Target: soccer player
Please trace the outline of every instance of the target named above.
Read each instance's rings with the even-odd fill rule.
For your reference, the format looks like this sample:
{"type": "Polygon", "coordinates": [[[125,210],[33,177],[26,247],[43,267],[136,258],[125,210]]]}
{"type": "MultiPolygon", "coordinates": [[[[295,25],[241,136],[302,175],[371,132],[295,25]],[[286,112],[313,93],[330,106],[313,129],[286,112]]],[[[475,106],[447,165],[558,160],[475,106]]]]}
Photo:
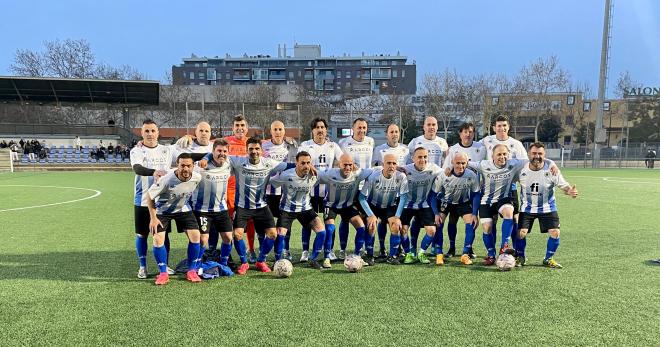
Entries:
{"type": "Polygon", "coordinates": [[[520,180],[522,203],[520,217],[520,228],[518,237],[514,237],[514,247],[516,251],[517,259],[516,266],[523,266],[526,260],[525,256],[526,236],[533,225],[535,219],[539,220],[541,233],[548,233],[549,237],[547,243],[546,254],[542,264],[552,268],[563,268],[560,264],[553,259],[559,245],[560,225],[554,192],[554,187],[558,187],[574,199],[579,195],[575,185],[571,186],[560,174],[555,175],[551,174],[549,166],[545,161],[545,149],[542,143],[536,142],[531,145],[529,151],[530,162],[524,166],[520,174],[520,180]]]}
{"type": "MultiPolygon", "coordinates": [[[[397,124],[389,124],[386,130],[386,136],[387,142],[376,147],[373,154],[372,163],[375,166],[383,165],[384,156],[389,153],[395,155],[398,167],[402,167],[408,163],[410,150],[406,145],[399,143],[400,139],[400,130],[397,124]]],[[[387,253],[385,249],[385,240],[387,232],[387,221],[381,219],[377,227],[380,250],[379,251],[379,257],[387,257],[387,253]]]]}
{"type": "Polygon", "coordinates": [[[235,156],[230,156],[230,163],[236,179],[236,208],[234,222],[234,229],[235,247],[242,263],[236,272],[240,275],[245,274],[249,268],[246,249],[243,237],[248,220],[253,220],[257,231],[265,234],[264,242],[260,247],[260,253],[254,266],[261,272],[270,272],[271,270],[265,262],[267,255],[273,248],[277,234],[273,216],[264,198],[266,187],[271,176],[288,168],[295,167],[295,164],[289,164],[262,157],[261,141],[257,138],[252,137],[247,140],[248,158],[235,156]]]}
{"type": "MultiPolygon", "coordinates": [[[[295,158],[297,150],[296,143],[291,139],[285,139],[285,129],[284,124],[280,121],[273,121],[270,127],[271,139],[266,141],[262,142],[262,146],[264,157],[270,158],[277,161],[290,162],[296,162],[295,158]]],[[[278,186],[277,188],[269,184],[266,189],[266,200],[270,210],[274,217],[280,218],[280,211],[279,207],[282,196],[282,190],[278,186]]],[[[289,251],[290,229],[289,227],[284,240],[284,258],[291,260],[289,251]]],[[[278,244],[279,240],[276,240],[276,245],[278,244]]],[[[278,235],[278,239],[282,236],[278,235]]]]}
{"type": "MultiPolygon", "coordinates": [[[[495,134],[484,137],[480,142],[486,147],[486,159],[489,160],[493,159],[492,155],[495,146],[500,144],[508,147],[510,158],[528,160],[527,152],[521,142],[513,138],[508,135],[510,128],[509,122],[507,117],[503,115],[498,115],[495,119],[495,123],[493,127],[495,134]]],[[[519,198],[515,183],[515,181],[511,188],[511,201],[514,208],[514,214],[513,218],[514,226],[513,225],[514,230],[518,230],[517,223],[519,208],[519,198]]],[[[496,238],[496,232],[497,216],[493,219],[492,230],[492,235],[496,238]]]]}
{"type": "MultiPolygon", "coordinates": [[[[317,269],[321,269],[321,265],[317,261],[318,254],[323,250],[325,239],[325,228],[322,221],[312,207],[310,194],[317,182],[317,177],[311,173],[312,169],[311,158],[309,153],[302,151],[296,155],[296,165],[295,169],[288,169],[270,180],[271,185],[282,189],[282,199],[278,208],[282,211],[277,223],[278,231],[278,236],[275,248],[276,259],[280,259],[284,246],[284,241],[281,236],[287,234],[287,230],[291,229],[292,222],[297,219],[302,225],[311,228],[316,234],[314,241],[312,253],[308,261],[310,267],[317,269]]],[[[326,258],[324,265],[330,266],[330,260],[326,258]]]]}
{"type": "MultiPolygon", "coordinates": [[[[453,168],[449,176],[442,172],[438,178],[436,184],[437,199],[432,200],[432,207],[436,216],[436,223],[439,227],[438,233],[441,234],[442,226],[447,217],[456,220],[461,217],[465,224],[465,239],[461,261],[464,265],[472,265],[470,254],[475,236],[474,228],[478,223],[478,211],[480,196],[480,183],[479,178],[476,173],[471,170],[466,170],[468,164],[469,158],[467,154],[462,152],[453,153],[451,163],[453,168]],[[439,210],[435,205],[440,202],[439,210]]],[[[433,245],[436,247],[436,262],[438,257],[442,257],[442,237],[436,237],[437,242],[433,245]]],[[[455,246],[453,241],[450,250],[455,246]]],[[[456,235],[454,232],[454,239],[456,235]]]]}
{"type": "MultiPolygon", "coordinates": [[[[368,131],[368,126],[367,121],[363,118],[358,118],[353,121],[352,128],[353,136],[341,139],[338,143],[343,152],[351,156],[354,162],[359,168],[366,169],[371,167],[374,146],[374,142],[373,138],[366,136],[368,131]]],[[[346,249],[349,233],[348,221],[342,219],[339,226],[340,248],[339,258],[344,259],[346,254],[345,249],[346,249]]],[[[354,206],[358,207],[358,211],[362,214],[361,208],[357,200],[357,196],[355,196],[354,206]]]]}
{"type": "MultiPolygon", "coordinates": [[[[397,205],[399,197],[408,194],[408,185],[406,176],[401,172],[397,171],[398,164],[396,154],[388,153],[383,156],[383,168],[374,168],[373,173],[367,177],[359,195],[359,201],[367,215],[367,230],[370,235],[374,235],[374,230],[377,224],[379,229],[381,225],[389,225],[391,233],[390,240],[390,254],[395,253],[399,246],[400,242],[399,230],[400,222],[395,215],[397,205]]],[[[373,262],[373,245],[370,245],[367,240],[367,254],[368,258],[367,262],[373,262]]],[[[394,265],[399,264],[398,258],[394,257],[387,257],[387,262],[394,265]]],[[[384,239],[381,245],[381,250],[384,249],[384,239]]]]}
{"type": "MultiPolygon", "coordinates": [[[[438,127],[437,118],[429,116],[425,120],[423,126],[424,133],[410,142],[408,146],[411,154],[416,148],[421,147],[427,148],[428,153],[428,162],[441,167],[443,166],[443,159],[448,149],[448,144],[444,138],[437,136],[438,127]]],[[[410,227],[410,241],[412,242],[413,250],[417,248],[417,241],[420,231],[420,225],[414,219],[410,227]]]]}
{"type": "MultiPolygon", "coordinates": [[[[328,125],[326,120],[322,118],[314,118],[310,125],[312,135],[312,139],[302,142],[298,148],[298,152],[304,151],[310,154],[313,167],[320,173],[332,168],[342,154],[340,147],[335,143],[327,139],[327,133],[328,125]]],[[[325,218],[333,215],[325,213],[325,197],[327,188],[325,184],[317,184],[312,193],[311,199],[313,210],[318,213],[324,213],[325,218]]],[[[304,262],[308,261],[309,251],[309,243],[311,235],[311,229],[306,226],[302,226],[302,247],[303,251],[299,262],[304,262]]],[[[324,220],[326,233],[326,237],[332,240],[335,230],[334,217],[324,220]]],[[[337,259],[330,246],[328,257],[332,260],[337,259]]]]}
{"type": "MultiPolygon", "coordinates": [[[[495,253],[496,237],[491,230],[493,220],[498,214],[503,217],[500,253],[513,253],[510,240],[514,227],[514,208],[511,195],[512,184],[516,181],[522,168],[528,160],[509,159],[509,146],[502,144],[494,146],[492,160],[484,160],[480,162],[469,162],[469,166],[475,169],[480,173],[483,187],[479,210],[479,216],[483,230],[483,240],[487,250],[487,256],[484,261],[484,265],[493,265],[495,261],[495,253]]],[[[553,171],[556,173],[556,165],[548,159],[549,164],[554,167],[553,171]]]]}
{"type": "Polygon", "coordinates": [[[211,128],[208,122],[202,121],[197,124],[195,131],[195,136],[194,140],[191,136],[187,135],[180,138],[173,147],[177,153],[177,156],[180,153],[204,153],[204,154],[212,152],[213,148],[213,144],[211,140],[211,128]]]}
{"type": "MultiPolygon", "coordinates": [[[[147,262],[146,257],[148,245],[147,240],[149,233],[149,224],[150,220],[148,208],[148,196],[147,191],[152,184],[161,177],[165,175],[172,165],[173,161],[173,155],[171,147],[158,144],[159,129],[153,120],[144,120],[141,130],[142,141],[143,145],[134,147],[130,153],[130,160],[132,168],[135,173],[134,186],[134,213],[136,238],[135,243],[136,251],[139,263],[138,278],[143,279],[147,278],[147,262]]],[[[167,268],[167,260],[166,267],[170,274],[175,274],[172,269],[167,268]]]]}
{"type": "Polygon", "coordinates": [[[228,161],[228,142],[221,138],[214,141],[212,152],[212,158],[208,163],[204,170],[196,166],[195,171],[201,174],[201,181],[194,193],[192,199],[192,205],[194,212],[199,224],[201,235],[201,253],[208,245],[210,237],[209,234],[220,233],[214,237],[216,240],[220,237],[222,241],[220,249],[220,263],[226,266],[230,255],[233,229],[231,219],[229,215],[226,200],[226,194],[228,186],[228,182],[231,175],[231,167],[228,161]]]}
{"type": "MultiPolygon", "coordinates": [[[[425,251],[432,242],[434,238],[436,229],[435,224],[434,214],[429,202],[433,198],[435,198],[435,194],[431,194],[434,182],[441,170],[440,166],[429,162],[429,151],[424,147],[418,147],[413,152],[413,164],[408,164],[401,169],[407,175],[408,187],[408,193],[401,198],[395,215],[399,217],[402,225],[402,244],[406,255],[404,259],[404,264],[411,264],[418,261],[424,264],[430,263],[426,256],[425,251]],[[414,247],[412,250],[408,237],[408,229],[413,216],[424,228],[426,233],[422,241],[420,249],[416,257],[414,247]]],[[[441,252],[436,259],[437,265],[442,265],[443,257],[441,252]]]]}
{"type": "MultiPolygon", "coordinates": [[[[360,218],[358,209],[354,204],[355,198],[358,191],[360,182],[372,173],[372,169],[361,169],[356,167],[351,156],[345,153],[339,157],[339,168],[335,168],[329,169],[324,172],[319,173],[319,182],[327,184],[326,206],[328,209],[324,217],[327,226],[328,220],[334,220],[336,215],[340,215],[342,219],[351,223],[356,230],[355,243],[355,254],[359,256],[361,250],[364,245],[367,232],[363,220],[360,218]]],[[[326,236],[325,249],[325,258],[329,260],[329,253],[332,248],[332,239],[326,236]]],[[[366,264],[373,265],[373,262],[366,264]]],[[[369,237],[374,237],[372,233],[369,237]]],[[[323,261],[325,266],[326,260],[323,261]]]]}
{"type": "Polygon", "coordinates": [[[153,254],[160,270],[155,282],[156,285],[163,285],[169,282],[169,275],[167,269],[167,251],[164,246],[165,231],[172,220],[176,222],[178,232],[185,232],[189,240],[187,255],[188,265],[188,270],[186,274],[186,280],[193,282],[202,282],[197,273],[201,261],[200,242],[200,235],[197,222],[190,206],[190,200],[201,179],[201,175],[193,171],[194,163],[193,159],[189,153],[182,153],[176,158],[177,169],[169,172],[161,178],[149,188],[147,202],[150,218],[149,229],[153,236],[153,254]]]}
{"type": "MultiPolygon", "coordinates": [[[[234,117],[232,125],[232,131],[233,135],[225,137],[225,138],[229,144],[229,155],[246,157],[247,153],[248,125],[247,120],[244,116],[240,114],[234,117]]],[[[256,262],[256,254],[254,250],[254,244],[255,230],[253,222],[250,220],[245,229],[248,241],[249,262],[252,263],[256,262]]],[[[235,193],[236,181],[233,175],[228,182],[227,199],[228,209],[230,216],[235,216],[235,193]]]]}
{"type": "MultiPolygon", "coordinates": [[[[461,124],[458,131],[460,141],[449,148],[448,153],[445,159],[443,167],[444,168],[451,166],[454,156],[458,153],[464,153],[468,156],[468,161],[480,161],[486,159],[486,151],[484,145],[480,142],[474,141],[475,126],[470,122],[461,124]]],[[[450,247],[448,251],[444,256],[448,258],[455,256],[455,242],[457,234],[457,228],[458,214],[450,214],[447,224],[448,236],[450,243],[450,247]]],[[[468,252],[473,259],[477,258],[472,249],[468,252]]]]}

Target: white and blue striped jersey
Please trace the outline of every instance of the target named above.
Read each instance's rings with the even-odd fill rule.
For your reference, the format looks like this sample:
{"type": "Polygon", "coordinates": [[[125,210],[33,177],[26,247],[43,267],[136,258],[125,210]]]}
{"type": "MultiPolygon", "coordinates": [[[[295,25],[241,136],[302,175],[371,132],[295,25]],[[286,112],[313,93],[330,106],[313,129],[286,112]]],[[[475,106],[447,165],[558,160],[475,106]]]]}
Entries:
{"type": "MultiPolygon", "coordinates": [[[[291,145],[283,141],[282,144],[277,145],[272,142],[272,140],[268,140],[261,143],[263,151],[263,157],[270,158],[277,161],[292,163],[295,163],[295,158],[297,151],[295,144],[291,145]]],[[[276,188],[269,184],[266,189],[266,195],[281,195],[282,193],[281,188],[276,188]]]]}
{"type": "Polygon", "coordinates": [[[519,173],[524,165],[528,160],[508,159],[505,165],[501,168],[497,167],[492,160],[485,160],[478,162],[469,162],[470,167],[474,168],[480,173],[482,190],[482,196],[480,204],[485,205],[490,205],[510,196],[512,186],[518,179],[519,173]]]}
{"type": "Polygon", "coordinates": [[[216,166],[215,161],[212,160],[208,162],[206,170],[195,166],[195,171],[201,175],[201,181],[194,193],[192,200],[193,210],[200,212],[219,212],[228,210],[226,200],[228,180],[232,173],[230,164],[227,160],[220,166],[216,166]]]}
{"type": "Polygon", "coordinates": [[[311,200],[311,193],[317,182],[317,177],[310,174],[303,177],[298,176],[295,168],[291,168],[280,173],[278,176],[271,178],[271,184],[282,189],[282,197],[279,206],[281,210],[289,212],[301,212],[312,209],[311,200]]]}
{"type": "Polygon", "coordinates": [[[372,163],[372,158],[375,144],[374,139],[366,135],[363,141],[357,141],[352,137],[342,138],[338,143],[343,153],[349,154],[353,159],[353,160],[359,167],[363,169],[370,168],[372,163]]]}
{"type": "Polygon", "coordinates": [[[352,172],[345,179],[341,174],[341,170],[337,168],[327,169],[324,173],[319,173],[319,182],[327,184],[327,194],[325,198],[326,204],[327,207],[338,208],[343,208],[352,206],[361,181],[362,181],[372,173],[372,169],[359,169],[352,172]]]}
{"type": "Polygon", "coordinates": [[[397,158],[397,162],[398,166],[402,166],[406,165],[409,161],[409,153],[410,151],[408,147],[400,143],[398,143],[396,147],[391,147],[389,144],[385,143],[376,147],[373,154],[372,161],[372,166],[379,166],[383,165],[383,157],[387,154],[393,154],[397,158]]]}
{"type": "Polygon", "coordinates": [[[521,142],[509,136],[508,139],[503,141],[498,140],[495,135],[490,135],[485,137],[480,141],[486,148],[486,159],[491,160],[493,152],[494,147],[499,144],[504,144],[509,148],[510,156],[508,157],[515,159],[528,159],[527,151],[521,142]]]}
{"type": "Polygon", "coordinates": [[[382,173],[382,168],[373,168],[374,171],[367,177],[361,190],[361,193],[367,197],[367,202],[373,206],[380,208],[396,208],[396,199],[400,196],[408,193],[408,186],[407,179],[404,173],[397,171],[393,174],[391,178],[386,178],[382,173]]]}
{"type": "MultiPolygon", "coordinates": [[[[326,140],[321,146],[313,141],[315,140],[309,140],[302,142],[298,148],[298,152],[304,151],[309,153],[311,156],[312,164],[316,169],[319,174],[328,169],[333,167],[334,160],[339,160],[339,157],[343,154],[340,148],[336,143],[326,140]]],[[[314,189],[312,196],[315,197],[325,197],[326,193],[326,184],[318,184],[314,189]]]]}
{"type": "Polygon", "coordinates": [[[192,177],[187,181],[183,182],[175,175],[175,170],[171,170],[167,174],[163,176],[154,184],[149,188],[148,193],[149,197],[155,201],[155,207],[158,215],[177,213],[180,212],[188,212],[192,210],[190,202],[194,192],[201,180],[201,175],[196,172],[192,172],[192,177]]]}
{"type": "Polygon", "coordinates": [[[453,173],[446,177],[444,170],[440,173],[436,180],[434,190],[437,194],[442,196],[441,202],[448,204],[458,204],[470,202],[471,198],[471,193],[478,193],[480,190],[480,183],[479,178],[476,173],[471,170],[465,170],[461,176],[457,176],[453,173]]]}
{"type": "Polygon", "coordinates": [[[424,137],[424,135],[421,135],[410,142],[408,146],[409,148],[409,155],[410,159],[409,162],[413,162],[412,161],[413,154],[415,149],[419,147],[423,147],[427,149],[428,153],[428,162],[439,166],[443,166],[444,153],[449,147],[445,139],[441,137],[437,136],[433,139],[429,140],[424,137]]]}
{"type": "Polygon", "coordinates": [[[427,199],[434,186],[435,180],[442,170],[438,165],[430,163],[422,170],[417,170],[414,164],[409,164],[403,167],[407,176],[408,186],[407,202],[405,208],[412,209],[416,209],[429,208],[430,206],[427,201],[427,199]]]}
{"type": "Polygon", "coordinates": [[[265,199],[265,192],[268,182],[272,175],[286,169],[287,163],[283,162],[279,162],[269,158],[261,158],[258,164],[251,164],[248,157],[229,156],[231,165],[235,176],[235,206],[247,209],[257,209],[267,206],[265,199]]]}
{"type": "MultiPolygon", "coordinates": [[[[159,144],[155,147],[151,148],[146,146],[134,147],[130,152],[130,162],[131,166],[138,164],[148,169],[161,170],[169,170],[175,161],[174,154],[170,146],[162,145],[159,144]]],[[[154,176],[147,176],[135,175],[134,182],[134,205],[137,206],[147,207],[147,191],[154,182],[154,176]]]]}
{"type": "Polygon", "coordinates": [[[554,187],[565,189],[570,187],[569,183],[565,180],[561,174],[553,176],[549,169],[549,164],[545,163],[543,168],[539,170],[533,170],[526,164],[521,171],[519,180],[520,184],[521,200],[521,211],[527,213],[532,213],[536,214],[553,212],[557,211],[556,201],[554,193],[554,187]]]}
{"type": "Polygon", "coordinates": [[[449,148],[447,156],[444,162],[443,168],[451,167],[454,156],[458,153],[463,153],[467,154],[469,161],[474,161],[476,162],[488,159],[487,158],[485,146],[481,143],[473,140],[471,146],[467,147],[463,146],[460,142],[453,145],[449,148]]]}

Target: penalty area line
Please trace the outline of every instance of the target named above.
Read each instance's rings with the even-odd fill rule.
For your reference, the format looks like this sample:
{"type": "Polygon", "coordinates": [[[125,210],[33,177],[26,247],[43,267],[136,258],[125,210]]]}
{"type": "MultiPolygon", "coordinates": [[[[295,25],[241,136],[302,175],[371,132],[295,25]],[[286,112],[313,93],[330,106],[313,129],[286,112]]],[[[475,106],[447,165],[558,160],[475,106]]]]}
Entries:
{"type": "Polygon", "coordinates": [[[76,187],[56,186],[50,186],[28,185],[0,185],[0,187],[20,187],[43,188],[70,189],[77,190],[83,190],[87,191],[94,192],[94,194],[83,198],[54,203],[38,205],[22,207],[6,209],[0,209],[0,212],[16,211],[30,209],[46,207],[54,206],[73,203],[91,199],[95,198],[101,195],[102,193],[101,191],[93,189],[76,187]]]}

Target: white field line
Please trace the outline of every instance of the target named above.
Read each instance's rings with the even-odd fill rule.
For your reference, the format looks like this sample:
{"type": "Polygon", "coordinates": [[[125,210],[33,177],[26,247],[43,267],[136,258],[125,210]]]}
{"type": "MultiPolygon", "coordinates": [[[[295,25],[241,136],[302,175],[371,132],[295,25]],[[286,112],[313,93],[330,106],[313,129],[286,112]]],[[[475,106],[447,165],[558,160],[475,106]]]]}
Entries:
{"type": "Polygon", "coordinates": [[[66,201],[47,204],[15,208],[8,209],[4,209],[0,210],[0,212],[16,211],[21,210],[54,206],[66,204],[73,203],[95,198],[101,195],[103,193],[97,190],[85,188],[76,187],[54,186],[23,185],[0,185],[0,187],[21,187],[44,188],[71,189],[78,190],[84,190],[94,192],[94,194],[90,196],[83,198],[72,200],[66,201]]]}

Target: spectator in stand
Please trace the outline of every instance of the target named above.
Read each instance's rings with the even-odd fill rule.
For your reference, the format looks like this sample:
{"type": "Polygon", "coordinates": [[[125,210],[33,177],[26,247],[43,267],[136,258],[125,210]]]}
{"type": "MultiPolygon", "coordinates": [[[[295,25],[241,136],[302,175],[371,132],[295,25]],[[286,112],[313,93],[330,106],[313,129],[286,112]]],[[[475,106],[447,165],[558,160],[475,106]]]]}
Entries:
{"type": "Polygon", "coordinates": [[[122,146],[120,143],[118,143],[114,150],[114,153],[116,157],[119,157],[123,151],[122,146]]]}
{"type": "Polygon", "coordinates": [[[136,146],[138,141],[135,139],[133,139],[130,146],[129,150],[136,146]]]}
{"type": "Polygon", "coordinates": [[[104,152],[105,155],[106,147],[104,145],[102,140],[100,140],[99,146],[98,150],[102,152],[104,152]]]}
{"type": "Polygon", "coordinates": [[[39,159],[46,159],[46,158],[48,155],[48,151],[47,147],[43,146],[39,151],[38,155],[39,159]]]}
{"type": "Polygon", "coordinates": [[[74,147],[79,150],[82,150],[82,143],[80,138],[78,137],[80,136],[76,136],[74,140],[74,147]]]}
{"type": "Polygon", "coordinates": [[[12,141],[10,141],[9,147],[11,151],[11,157],[13,161],[19,161],[19,156],[20,146],[12,141]]]}
{"type": "Polygon", "coordinates": [[[28,155],[29,159],[30,160],[34,160],[36,159],[35,155],[33,151],[33,147],[30,142],[25,142],[23,149],[25,155],[28,155]]]}
{"type": "Polygon", "coordinates": [[[24,148],[25,143],[26,145],[26,141],[24,141],[24,139],[21,138],[19,142],[19,146],[20,144],[21,148],[24,148]]]}
{"type": "Polygon", "coordinates": [[[114,154],[114,147],[112,143],[113,142],[110,142],[107,148],[107,153],[110,154],[114,154]]]}
{"type": "Polygon", "coordinates": [[[8,145],[5,140],[1,140],[3,141],[0,144],[0,148],[7,148],[8,146],[8,145]]]}

